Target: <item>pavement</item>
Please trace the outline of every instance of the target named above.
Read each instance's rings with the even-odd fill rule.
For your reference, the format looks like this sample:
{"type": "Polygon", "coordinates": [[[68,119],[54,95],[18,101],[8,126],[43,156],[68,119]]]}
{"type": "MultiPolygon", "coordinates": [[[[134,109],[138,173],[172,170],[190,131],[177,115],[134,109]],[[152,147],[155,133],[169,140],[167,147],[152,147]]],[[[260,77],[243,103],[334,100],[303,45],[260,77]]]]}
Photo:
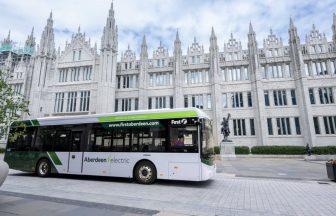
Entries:
{"type": "Polygon", "coordinates": [[[167,216],[196,215],[238,215],[335,215],[336,207],[336,183],[326,179],[325,162],[318,162],[314,163],[296,159],[253,159],[247,158],[234,161],[218,161],[218,173],[213,179],[203,182],[168,181],[160,180],[152,185],[140,185],[133,182],[128,179],[69,175],[57,175],[47,178],[40,178],[34,175],[12,170],[4,184],[0,189],[0,215],[32,215],[36,216],[41,215],[145,215],[167,216]]]}

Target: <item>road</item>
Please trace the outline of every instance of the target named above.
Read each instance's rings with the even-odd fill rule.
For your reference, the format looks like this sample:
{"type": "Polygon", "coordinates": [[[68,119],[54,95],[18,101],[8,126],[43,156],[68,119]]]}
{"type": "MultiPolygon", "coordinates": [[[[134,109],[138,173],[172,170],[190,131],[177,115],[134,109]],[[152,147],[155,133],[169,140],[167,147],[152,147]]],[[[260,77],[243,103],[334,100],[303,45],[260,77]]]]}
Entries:
{"type": "MultiPolygon", "coordinates": [[[[285,164],[290,167],[304,166],[313,167],[311,171],[316,173],[323,164],[300,161],[282,161],[272,160],[267,163],[254,158],[253,162],[246,160],[230,162],[230,167],[227,162],[219,166],[219,172],[214,179],[204,182],[162,181],[158,181],[152,185],[140,185],[127,179],[68,175],[57,175],[47,178],[39,178],[34,175],[11,170],[8,178],[0,190],[0,215],[47,215],[72,215],[158,215],[273,215],[333,215],[336,210],[336,183],[326,180],[324,175],[319,181],[314,180],[319,173],[307,177],[297,176],[292,179],[283,177],[277,178],[273,174],[279,173],[278,169],[271,172],[273,166],[283,169],[285,164]],[[249,177],[243,177],[233,171],[248,169],[248,167],[252,168],[248,174],[249,177]],[[256,170],[260,165],[264,165],[265,170],[256,170]],[[245,168],[239,168],[239,164],[248,164],[245,168]],[[256,177],[251,177],[252,173],[256,177]]],[[[290,175],[290,171],[285,174],[290,175]]]]}

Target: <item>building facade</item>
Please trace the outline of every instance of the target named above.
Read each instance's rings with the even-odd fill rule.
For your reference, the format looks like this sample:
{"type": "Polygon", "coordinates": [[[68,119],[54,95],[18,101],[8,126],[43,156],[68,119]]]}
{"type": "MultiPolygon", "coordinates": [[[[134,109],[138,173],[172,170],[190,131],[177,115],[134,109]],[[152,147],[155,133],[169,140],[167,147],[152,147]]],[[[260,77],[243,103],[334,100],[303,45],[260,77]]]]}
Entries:
{"type": "MultiPolygon", "coordinates": [[[[78,29],[62,52],[55,49],[52,13],[42,34],[40,44],[36,46],[33,30],[26,42],[24,49],[30,51],[21,53],[8,49],[2,49],[0,57],[2,69],[10,70],[13,75],[9,82],[17,89],[17,93],[25,96],[30,102],[30,116],[24,115],[23,118],[28,118],[120,112],[133,110],[196,107],[204,110],[213,120],[215,145],[223,138],[220,132],[222,118],[231,113],[230,125],[231,139],[238,145],[254,146],[259,145],[336,145],[336,16],[333,14],[332,34],[331,42],[313,26],[311,31],[306,35],[305,43],[301,43],[294,22],[290,20],[288,45],[284,45],[282,40],[271,31],[268,37],[263,42],[262,47],[258,46],[255,33],[250,22],[248,37],[248,48],[244,50],[240,42],[234,38],[232,34],[228,42],[224,44],[223,50],[218,44],[214,29],[211,30],[209,42],[211,46],[207,52],[195,39],[184,55],[177,31],[172,54],[161,44],[149,57],[145,35],[143,39],[139,57],[129,48],[121,54],[121,60],[117,61],[118,49],[118,32],[112,3],[103,32],[100,50],[87,39],[85,34],[78,29]],[[15,53],[16,60],[12,60],[15,53]]],[[[9,35],[2,43],[1,47],[8,47],[12,42],[9,35]]]]}

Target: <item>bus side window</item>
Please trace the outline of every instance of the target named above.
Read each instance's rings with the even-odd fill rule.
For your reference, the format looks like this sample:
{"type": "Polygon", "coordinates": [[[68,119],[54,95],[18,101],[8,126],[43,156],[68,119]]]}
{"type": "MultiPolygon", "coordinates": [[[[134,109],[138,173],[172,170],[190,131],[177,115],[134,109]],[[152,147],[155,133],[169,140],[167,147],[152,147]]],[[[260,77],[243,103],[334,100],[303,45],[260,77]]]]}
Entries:
{"type": "Polygon", "coordinates": [[[39,127],[34,147],[35,152],[36,151],[53,151],[53,145],[55,140],[56,130],[50,127],[39,127]]]}
{"type": "Polygon", "coordinates": [[[69,130],[58,130],[56,133],[56,137],[54,145],[54,151],[69,151],[69,149],[71,142],[71,131],[69,130]]]}
{"type": "Polygon", "coordinates": [[[24,128],[12,128],[10,132],[10,135],[8,139],[8,146],[7,148],[11,150],[9,151],[29,151],[33,150],[32,146],[34,142],[34,140],[36,128],[32,127],[28,127],[24,128]]]}

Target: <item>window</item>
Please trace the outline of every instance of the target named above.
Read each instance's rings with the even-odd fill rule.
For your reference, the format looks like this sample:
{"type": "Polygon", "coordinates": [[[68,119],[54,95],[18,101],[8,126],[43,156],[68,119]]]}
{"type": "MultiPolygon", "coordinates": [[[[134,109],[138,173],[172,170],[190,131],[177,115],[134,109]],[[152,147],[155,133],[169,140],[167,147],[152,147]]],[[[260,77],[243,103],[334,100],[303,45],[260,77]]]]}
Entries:
{"type": "Polygon", "coordinates": [[[204,105],[203,107],[203,95],[201,94],[197,95],[191,95],[192,107],[194,107],[198,108],[203,109],[204,105]]]}
{"type": "Polygon", "coordinates": [[[278,135],[290,135],[291,133],[290,123],[289,118],[276,118],[277,125],[278,135]]]}
{"type": "Polygon", "coordinates": [[[267,118],[268,132],[269,135],[273,135],[273,131],[272,120],[271,118],[267,118]]]}
{"type": "Polygon", "coordinates": [[[228,107],[227,100],[227,93],[223,93],[222,95],[223,101],[223,108],[227,108],[228,107]]]}
{"type": "Polygon", "coordinates": [[[134,110],[138,110],[139,108],[139,99],[137,98],[135,98],[135,106],[134,110]]]}
{"type": "Polygon", "coordinates": [[[330,88],[319,88],[319,92],[320,102],[322,104],[329,104],[334,103],[332,88],[328,87],[330,88]]]}
{"type": "Polygon", "coordinates": [[[149,85],[153,87],[156,86],[171,86],[173,81],[172,74],[171,72],[165,72],[163,73],[151,73],[149,78],[150,82],[149,85]]]}
{"type": "Polygon", "coordinates": [[[79,60],[81,60],[81,50],[79,50],[78,59],[79,60]]]}
{"type": "Polygon", "coordinates": [[[254,119],[250,119],[250,126],[251,136],[254,136],[255,134],[255,130],[254,119]]]}
{"type": "Polygon", "coordinates": [[[211,94],[207,94],[207,108],[210,109],[212,108],[211,98],[211,94]]]}
{"type": "Polygon", "coordinates": [[[315,98],[314,93],[314,89],[310,88],[309,90],[309,94],[310,102],[311,104],[315,104],[315,98]]]}
{"type": "Polygon", "coordinates": [[[265,91],[264,92],[265,106],[270,106],[269,96],[269,92],[267,90],[265,91]]]}
{"type": "Polygon", "coordinates": [[[239,67],[235,66],[237,67],[229,67],[225,69],[222,69],[222,79],[225,81],[236,81],[249,80],[248,69],[247,67],[239,67]]]}
{"type": "Polygon", "coordinates": [[[252,107],[252,97],[251,92],[247,92],[248,106],[248,107],[252,107]]]}
{"type": "Polygon", "coordinates": [[[231,95],[232,101],[232,108],[237,108],[242,107],[244,106],[243,101],[243,93],[241,92],[235,92],[237,93],[232,93],[232,97],[231,95]]]}
{"type": "Polygon", "coordinates": [[[310,74],[308,66],[308,63],[305,63],[305,73],[308,77],[310,74]]]}
{"type": "Polygon", "coordinates": [[[295,124],[296,132],[297,135],[301,135],[301,131],[299,118],[297,117],[295,117],[294,120],[295,124]]]}
{"type": "Polygon", "coordinates": [[[277,106],[283,106],[287,105],[287,103],[286,90],[273,90],[274,101],[274,105],[277,106]]]}
{"type": "MultiPolygon", "coordinates": [[[[153,97],[149,98],[148,105],[149,105],[149,109],[155,108],[156,109],[160,109],[167,108],[173,106],[172,104],[167,104],[167,97],[166,96],[162,96],[160,97],[153,97]]],[[[169,99],[169,100],[168,103],[169,102],[173,99],[169,99]]]]}
{"type": "Polygon", "coordinates": [[[187,108],[188,106],[188,97],[186,94],[184,97],[184,107],[187,108]]]}
{"type": "Polygon", "coordinates": [[[16,128],[11,128],[10,131],[10,135],[12,139],[8,139],[8,144],[7,148],[11,150],[9,151],[27,151],[34,150],[34,141],[36,128],[32,127],[18,127],[16,128]]]}
{"type": "MultiPolygon", "coordinates": [[[[89,111],[90,99],[90,91],[81,91],[80,94],[80,111],[89,111]]],[[[116,110],[118,110],[117,103],[116,104],[116,110]]]]}
{"type": "Polygon", "coordinates": [[[318,117],[313,117],[314,126],[315,132],[315,134],[321,134],[320,129],[318,117]]]}
{"type": "Polygon", "coordinates": [[[148,109],[152,109],[152,98],[148,98],[148,109]]]}
{"type": "Polygon", "coordinates": [[[233,119],[233,126],[234,132],[234,136],[246,136],[246,130],[245,123],[245,119],[233,119]]]}
{"type": "Polygon", "coordinates": [[[78,92],[68,92],[67,104],[67,108],[66,111],[69,112],[75,112],[76,110],[77,93],[78,92]]]}
{"type": "Polygon", "coordinates": [[[335,134],[336,128],[336,124],[335,120],[336,120],[335,118],[336,116],[323,116],[325,130],[326,134],[335,134]]]}
{"type": "Polygon", "coordinates": [[[291,92],[292,105],[297,105],[296,96],[295,89],[292,89],[291,92]]]}
{"type": "Polygon", "coordinates": [[[170,109],[173,109],[174,107],[173,100],[173,96],[168,97],[171,99],[169,99],[170,103],[170,107],[169,105],[170,109]]]}
{"type": "Polygon", "coordinates": [[[63,92],[61,93],[56,93],[55,96],[54,111],[55,112],[63,112],[64,97],[64,93],[63,92]]]}
{"type": "Polygon", "coordinates": [[[118,99],[115,99],[115,112],[118,112],[118,99]]]}
{"type": "Polygon", "coordinates": [[[336,69],[335,64],[336,66],[335,61],[336,60],[331,60],[330,62],[330,66],[331,74],[336,74],[336,69]]]}

